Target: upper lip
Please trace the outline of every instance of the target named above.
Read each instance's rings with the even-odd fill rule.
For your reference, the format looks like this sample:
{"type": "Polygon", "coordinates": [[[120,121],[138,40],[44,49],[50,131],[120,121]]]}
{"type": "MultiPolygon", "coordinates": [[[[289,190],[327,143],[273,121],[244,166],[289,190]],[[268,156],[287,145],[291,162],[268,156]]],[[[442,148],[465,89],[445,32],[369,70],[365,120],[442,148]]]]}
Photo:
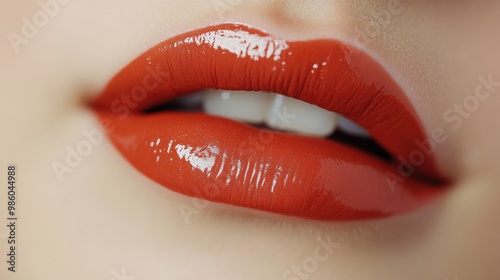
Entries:
{"type": "MultiPolygon", "coordinates": [[[[179,96],[208,88],[255,91],[271,91],[307,102],[341,114],[363,126],[381,146],[385,148],[394,158],[406,162],[415,151],[421,150],[415,143],[426,139],[426,134],[413,107],[402,89],[381,65],[363,51],[338,41],[322,39],[300,42],[290,42],[273,37],[257,29],[239,24],[228,23],[189,32],[167,40],[154,47],[133,61],[112,79],[103,93],[93,102],[100,115],[116,121],[128,117],[130,125],[141,111],[179,96]]],[[[433,154],[426,156],[423,162],[415,167],[416,173],[408,177],[398,172],[398,164],[381,163],[376,172],[385,172],[378,177],[396,176],[395,188],[407,188],[418,197],[428,197],[429,190],[420,191],[422,186],[428,186],[430,181],[440,181],[444,178],[439,171],[433,154]]],[[[383,216],[413,209],[418,203],[410,206],[382,209],[370,209],[372,216],[383,216]]],[[[309,216],[302,213],[297,216],[325,219],[349,219],[370,217],[370,215],[327,217],[309,216]]],[[[127,158],[130,148],[120,146],[115,137],[114,141],[127,158]]],[[[362,159],[377,164],[377,159],[362,159]]],[[[388,185],[382,182],[373,182],[378,185],[388,185]]],[[[149,176],[155,177],[144,170],[140,170],[149,176]]],[[[122,125],[116,124],[120,132],[122,125]]],[[[158,182],[163,179],[152,178],[158,182]]]]}

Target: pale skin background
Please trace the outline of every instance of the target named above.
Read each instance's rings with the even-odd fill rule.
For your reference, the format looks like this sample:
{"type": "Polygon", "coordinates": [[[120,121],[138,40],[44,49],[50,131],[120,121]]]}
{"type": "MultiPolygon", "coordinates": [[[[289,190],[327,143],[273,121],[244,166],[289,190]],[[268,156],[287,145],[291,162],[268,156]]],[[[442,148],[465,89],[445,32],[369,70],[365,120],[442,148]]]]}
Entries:
{"type": "Polygon", "coordinates": [[[418,1],[402,0],[394,6],[389,0],[357,1],[179,1],[151,0],[72,1],[63,5],[33,37],[13,48],[7,36],[11,31],[22,36],[23,17],[30,19],[41,9],[37,1],[2,1],[0,5],[0,69],[1,177],[0,279],[13,279],[281,279],[286,271],[308,262],[307,279],[500,279],[500,239],[500,158],[498,120],[500,116],[500,86],[472,112],[454,113],[455,121],[445,120],[443,114],[475,93],[481,75],[500,83],[500,1],[418,1]],[[414,213],[377,221],[350,223],[320,223],[213,204],[194,204],[193,199],[169,191],[140,174],[123,159],[106,139],[59,181],[51,166],[54,161],[64,162],[67,146],[75,148],[85,137],[81,132],[98,127],[96,119],[83,102],[99,93],[113,75],[135,57],[155,44],[179,33],[211,24],[235,21],[255,26],[285,39],[335,38],[360,46],[383,63],[405,88],[429,133],[436,128],[443,128],[449,138],[437,147],[436,155],[443,169],[454,181],[453,189],[442,199],[414,213]],[[6,271],[6,166],[11,163],[18,166],[18,261],[16,274],[6,271]],[[319,237],[337,242],[338,248],[310,268],[319,237]],[[194,207],[198,212],[186,219],[179,210],[180,204],[194,207]]]}

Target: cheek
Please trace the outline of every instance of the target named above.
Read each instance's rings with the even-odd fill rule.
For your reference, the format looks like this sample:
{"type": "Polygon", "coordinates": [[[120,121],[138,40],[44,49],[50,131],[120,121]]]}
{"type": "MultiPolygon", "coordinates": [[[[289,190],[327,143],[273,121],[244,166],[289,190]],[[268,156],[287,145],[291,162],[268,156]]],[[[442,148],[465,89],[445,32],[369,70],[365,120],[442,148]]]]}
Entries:
{"type": "Polygon", "coordinates": [[[500,153],[493,149],[499,141],[500,134],[491,129],[495,120],[500,114],[497,109],[500,102],[495,93],[500,90],[497,86],[500,76],[500,36],[496,35],[500,20],[500,2],[492,1],[479,5],[472,1],[463,1],[459,3],[417,3],[406,1],[377,1],[350,6],[352,15],[351,20],[357,28],[351,31],[353,38],[357,38],[357,43],[364,45],[385,58],[385,62],[394,73],[399,73],[404,86],[412,93],[411,97],[420,115],[424,117],[424,124],[429,132],[438,129],[446,131],[447,139],[436,152],[449,173],[463,173],[472,168],[477,169],[489,162],[499,162],[500,153]],[[478,86],[482,92],[477,96],[478,86]],[[483,82],[490,79],[494,82],[483,82]]]}
{"type": "MultiPolygon", "coordinates": [[[[496,36],[496,30],[500,23],[500,3],[492,3],[488,5],[479,5],[471,8],[468,12],[458,11],[440,20],[439,28],[434,29],[435,37],[442,35],[439,51],[442,74],[438,77],[441,81],[438,88],[440,96],[432,114],[433,122],[447,130],[451,140],[442,147],[441,152],[448,154],[449,160],[446,164],[464,177],[475,174],[483,173],[490,168],[492,164],[498,165],[500,161],[500,153],[496,147],[500,139],[500,133],[495,129],[496,121],[500,117],[498,92],[500,92],[500,51],[500,36],[496,36]]],[[[492,171],[486,176],[495,177],[497,172],[492,171]]]]}

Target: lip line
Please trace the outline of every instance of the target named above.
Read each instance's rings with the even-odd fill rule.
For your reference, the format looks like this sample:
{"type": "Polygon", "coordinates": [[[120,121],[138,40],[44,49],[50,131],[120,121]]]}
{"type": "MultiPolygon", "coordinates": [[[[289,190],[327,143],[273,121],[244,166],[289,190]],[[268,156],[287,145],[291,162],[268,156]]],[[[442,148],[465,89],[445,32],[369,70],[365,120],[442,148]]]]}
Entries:
{"type": "MultiPolygon", "coordinates": [[[[406,97],[404,92],[379,63],[362,51],[335,40],[320,39],[301,42],[289,42],[275,38],[263,32],[244,25],[230,23],[213,26],[188,32],[162,42],[133,61],[112,79],[102,95],[93,104],[102,115],[109,116],[106,111],[115,113],[114,120],[120,120],[122,116],[116,117],[120,111],[116,104],[120,104],[120,97],[133,91],[149,75],[155,78],[162,75],[167,81],[154,88],[148,86],[145,98],[127,110],[127,115],[132,112],[130,118],[134,118],[142,110],[188,93],[208,88],[251,91],[255,90],[275,92],[310,103],[341,114],[363,125],[390,154],[407,156],[414,147],[409,139],[425,139],[425,133],[414,109],[406,97]],[[251,74],[266,73],[263,79],[254,79],[248,83],[248,75],[242,65],[253,69],[251,74]],[[237,48],[241,41],[241,34],[246,35],[245,48],[237,48]],[[310,70],[303,65],[318,65],[310,70]],[[212,74],[208,74],[202,69],[212,69],[212,74]],[[301,66],[294,70],[286,65],[301,66]],[[195,61],[190,60],[192,56],[202,58],[195,61]],[[208,60],[215,57],[224,61],[208,60]],[[316,76],[308,71],[314,71],[318,71],[316,76]],[[394,142],[396,136],[403,140],[394,142]],[[255,36],[248,42],[249,35],[255,36]],[[386,143],[396,144],[394,148],[386,143]],[[200,72],[195,68],[199,64],[200,72]],[[332,82],[328,78],[337,80],[332,82]]],[[[433,157],[428,157],[425,164],[418,168],[420,174],[434,178],[441,178],[433,157]]],[[[411,176],[408,181],[414,181],[417,177],[411,176]]]]}

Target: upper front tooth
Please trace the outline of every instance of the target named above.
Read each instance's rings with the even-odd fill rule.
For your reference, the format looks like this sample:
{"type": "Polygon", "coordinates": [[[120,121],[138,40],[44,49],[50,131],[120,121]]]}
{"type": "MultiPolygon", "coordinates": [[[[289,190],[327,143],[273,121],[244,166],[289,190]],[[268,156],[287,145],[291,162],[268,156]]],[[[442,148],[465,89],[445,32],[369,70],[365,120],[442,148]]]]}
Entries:
{"type": "Polygon", "coordinates": [[[308,135],[323,137],[327,136],[333,133],[336,127],[338,119],[338,115],[337,114],[299,100],[293,99],[279,94],[275,94],[274,100],[269,110],[266,120],[266,124],[271,128],[295,132],[308,135]]]}
{"type": "Polygon", "coordinates": [[[366,138],[370,138],[370,134],[363,128],[349,119],[342,116],[341,116],[339,120],[339,129],[347,133],[357,136],[366,138]]]}
{"type": "Polygon", "coordinates": [[[265,123],[271,128],[313,136],[324,137],[333,133],[338,123],[338,115],[314,105],[278,94],[271,93],[221,90],[209,90],[204,94],[203,105],[204,109],[207,113],[221,116],[256,124],[265,123]]]}
{"type": "Polygon", "coordinates": [[[222,116],[255,124],[263,123],[267,114],[269,105],[272,100],[273,94],[261,92],[235,91],[221,90],[208,90],[205,94],[203,105],[205,112],[210,114],[222,116]]]}

